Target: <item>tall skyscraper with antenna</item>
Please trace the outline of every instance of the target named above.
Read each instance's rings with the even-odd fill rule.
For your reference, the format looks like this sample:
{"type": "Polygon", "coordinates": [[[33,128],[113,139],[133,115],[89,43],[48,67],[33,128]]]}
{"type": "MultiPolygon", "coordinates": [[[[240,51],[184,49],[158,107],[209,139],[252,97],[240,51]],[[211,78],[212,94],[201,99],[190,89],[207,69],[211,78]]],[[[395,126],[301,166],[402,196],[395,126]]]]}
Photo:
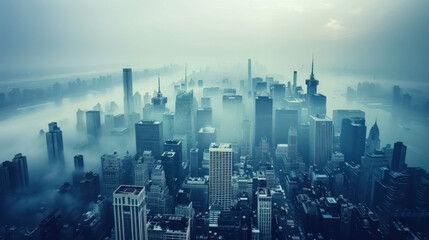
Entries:
{"type": "Polygon", "coordinates": [[[293,74],[293,79],[292,92],[292,96],[295,96],[296,95],[297,79],[297,71],[294,71],[293,74]]]}
{"type": "Polygon", "coordinates": [[[156,119],[154,120],[162,121],[163,115],[167,110],[166,108],[167,98],[168,97],[164,97],[161,91],[160,86],[160,78],[158,74],[158,91],[156,95],[156,96],[151,99],[152,105],[150,111],[151,109],[151,119],[156,119]]]}
{"type": "Polygon", "coordinates": [[[319,81],[315,79],[314,74],[314,56],[313,54],[312,63],[312,67],[311,71],[310,78],[306,80],[307,90],[307,103],[310,104],[311,104],[311,97],[315,94],[317,93],[317,87],[319,83],[319,81]]]}

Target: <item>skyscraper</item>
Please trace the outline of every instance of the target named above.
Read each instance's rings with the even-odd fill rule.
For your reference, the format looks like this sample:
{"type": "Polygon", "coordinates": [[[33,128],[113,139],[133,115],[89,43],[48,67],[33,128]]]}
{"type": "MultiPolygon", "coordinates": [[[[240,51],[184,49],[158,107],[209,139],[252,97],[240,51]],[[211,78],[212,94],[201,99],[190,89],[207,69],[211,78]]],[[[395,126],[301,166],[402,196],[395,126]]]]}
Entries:
{"type": "Polygon", "coordinates": [[[178,155],[176,152],[172,151],[166,151],[162,154],[161,159],[162,165],[165,171],[166,183],[169,189],[171,194],[175,194],[178,189],[182,171],[182,166],[178,159],[178,155]]]}
{"type": "MultiPolygon", "coordinates": [[[[248,62],[248,91],[253,92],[253,88],[251,72],[251,60],[249,57],[248,62]]],[[[253,96],[253,93],[251,93],[251,96],[253,96]]]]}
{"type": "Polygon", "coordinates": [[[104,195],[108,197],[112,196],[112,194],[122,183],[123,172],[122,171],[122,162],[116,152],[113,153],[115,154],[104,154],[101,158],[103,187],[102,191],[104,195]]]}
{"type": "Polygon", "coordinates": [[[183,215],[175,214],[165,214],[163,215],[157,215],[150,219],[148,226],[148,233],[149,239],[164,240],[191,240],[191,222],[190,218],[183,215]]]}
{"type": "Polygon", "coordinates": [[[319,169],[323,168],[332,157],[333,141],[333,133],[332,120],[328,117],[324,115],[319,115],[315,116],[310,116],[309,146],[309,156],[310,164],[316,165],[319,169]]]}
{"type": "Polygon", "coordinates": [[[88,137],[88,141],[91,143],[92,141],[96,141],[100,138],[101,134],[101,126],[100,111],[87,111],[86,114],[87,133],[88,137]]]}
{"type": "Polygon", "coordinates": [[[160,84],[160,78],[158,75],[158,90],[156,94],[151,100],[152,105],[151,106],[151,118],[154,119],[161,121],[163,117],[163,114],[168,110],[166,107],[167,99],[168,98],[163,96],[161,91],[160,84]]]}
{"type": "Polygon", "coordinates": [[[84,169],[84,160],[83,155],[75,155],[74,158],[74,164],[75,170],[83,171],[84,169]]]}
{"type": "Polygon", "coordinates": [[[271,87],[271,95],[273,100],[273,104],[274,108],[279,108],[283,106],[285,97],[286,97],[286,88],[285,84],[272,84],[271,87]]]}
{"type": "Polygon", "coordinates": [[[243,117],[243,105],[242,96],[238,95],[224,95],[222,99],[223,107],[223,113],[222,120],[223,118],[221,129],[221,137],[222,141],[231,142],[236,142],[240,141],[241,137],[241,128],[243,117]]]}
{"type": "Polygon", "coordinates": [[[133,94],[132,75],[132,69],[130,68],[124,68],[123,71],[123,80],[124,100],[124,111],[125,115],[127,115],[133,112],[134,112],[133,102],[133,94]]]}
{"type": "Polygon", "coordinates": [[[141,94],[137,91],[134,95],[133,98],[133,102],[134,112],[138,113],[140,115],[142,112],[142,98],[141,94]]]}
{"type": "Polygon", "coordinates": [[[174,136],[181,135],[187,135],[187,143],[188,145],[186,150],[189,151],[192,145],[194,147],[195,133],[194,129],[195,127],[194,119],[195,117],[195,106],[193,92],[192,90],[189,92],[185,92],[179,93],[176,97],[175,109],[174,132],[174,136]]]}
{"type": "Polygon", "coordinates": [[[212,126],[212,108],[199,108],[198,110],[197,108],[196,121],[196,129],[197,131],[202,128],[209,126],[212,126]]]}
{"type": "Polygon", "coordinates": [[[272,219],[271,214],[272,216],[272,199],[271,194],[269,188],[258,188],[257,191],[257,210],[258,228],[260,232],[260,239],[264,240],[268,240],[272,239],[271,237],[272,219]]]}
{"type": "Polygon", "coordinates": [[[311,105],[311,97],[315,94],[317,93],[317,87],[319,83],[319,81],[315,79],[313,69],[314,71],[314,56],[312,62],[312,67],[311,71],[310,78],[306,80],[307,90],[307,103],[311,105]]]}
{"type": "Polygon", "coordinates": [[[299,112],[298,110],[279,108],[275,110],[274,135],[275,133],[275,144],[287,144],[288,142],[288,137],[287,133],[288,133],[290,127],[294,127],[296,128],[298,127],[299,117],[299,112]]]}
{"type": "Polygon", "coordinates": [[[6,193],[10,190],[14,191],[26,188],[29,184],[27,161],[26,156],[24,156],[20,153],[15,155],[12,161],[6,161],[1,165],[0,174],[0,192],[6,193]]]}
{"type": "Polygon", "coordinates": [[[134,181],[134,185],[141,186],[147,186],[149,183],[149,178],[148,161],[141,156],[139,156],[133,163],[133,169],[134,181]]]}
{"type": "Polygon", "coordinates": [[[182,141],[178,139],[169,139],[165,141],[164,146],[164,151],[173,151],[176,153],[178,162],[178,166],[180,166],[180,169],[177,170],[181,172],[180,173],[181,175],[182,167],[181,167],[184,160],[184,154],[185,148],[182,141]]]}
{"type": "Polygon", "coordinates": [[[375,150],[380,148],[379,127],[378,129],[377,121],[376,120],[373,126],[372,126],[368,135],[366,153],[373,153],[375,150]]]}
{"type": "Polygon", "coordinates": [[[49,123],[49,130],[46,134],[46,138],[48,155],[49,163],[50,165],[54,165],[58,164],[63,165],[64,163],[64,152],[63,143],[62,132],[60,128],[58,127],[56,122],[53,122],[49,123]]]}
{"type": "Polygon", "coordinates": [[[151,214],[163,214],[172,212],[173,202],[172,198],[169,192],[169,188],[167,187],[165,174],[163,166],[158,163],[153,167],[152,179],[152,183],[148,192],[147,193],[147,208],[150,209],[151,214]]]}
{"type": "Polygon", "coordinates": [[[407,146],[402,143],[404,142],[396,142],[394,145],[393,153],[391,170],[396,171],[401,171],[405,169],[406,167],[405,161],[406,157],[407,146]]]}
{"type": "Polygon", "coordinates": [[[163,131],[164,139],[169,139],[173,138],[174,134],[174,113],[164,113],[163,116],[163,131]]]}
{"type": "Polygon", "coordinates": [[[10,182],[9,169],[10,162],[8,161],[6,161],[1,164],[0,165],[0,195],[1,197],[6,196],[7,193],[11,191],[11,186],[10,182]]]}
{"type": "Polygon", "coordinates": [[[344,118],[357,117],[365,119],[365,112],[361,110],[350,110],[340,109],[336,109],[334,110],[333,111],[333,117],[334,133],[336,134],[340,134],[342,127],[342,121],[344,118]]]}
{"type": "Polygon", "coordinates": [[[296,94],[297,80],[297,71],[294,71],[293,74],[293,79],[292,92],[292,96],[294,96],[295,98],[296,94]]]}
{"type": "Polygon", "coordinates": [[[394,85],[396,86],[393,86],[392,103],[393,109],[397,109],[399,108],[402,101],[401,96],[401,90],[399,86],[398,85],[394,85]]]}
{"type": "Polygon", "coordinates": [[[289,162],[290,161],[292,163],[292,167],[293,166],[295,162],[297,157],[298,147],[297,129],[293,126],[289,128],[288,135],[288,152],[287,157],[289,162]]]}
{"type": "Polygon", "coordinates": [[[155,157],[159,159],[163,151],[163,122],[156,121],[152,120],[141,120],[135,124],[136,148],[136,154],[142,154],[146,150],[152,150],[155,157]]]}
{"type": "Polygon", "coordinates": [[[262,137],[266,137],[269,144],[273,143],[272,142],[272,113],[273,109],[272,104],[272,99],[268,97],[264,96],[257,96],[255,100],[255,146],[259,146],[261,141],[262,137]]]}
{"type": "Polygon", "coordinates": [[[141,186],[137,186],[121,185],[114,191],[113,196],[114,220],[115,224],[116,240],[148,240],[147,228],[146,226],[147,222],[146,209],[146,199],[145,188],[141,186]]]}
{"type": "Polygon", "coordinates": [[[365,152],[365,142],[366,132],[365,119],[363,118],[356,117],[352,118],[344,118],[342,121],[342,126],[340,138],[340,143],[341,149],[344,155],[345,162],[360,164],[361,158],[365,152]]]}
{"type": "Polygon", "coordinates": [[[201,108],[211,108],[211,98],[209,97],[201,97],[201,108]]]}
{"type": "Polygon", "coordinates": [[[322,114],[326,114],[326,96],[325,96],[321,94],[317,93],[310,96],[310,100],[311,104],[309,106],[309,111],[310,115],[322,114]]]}
{"type": "Polygon", "coordinates": [[[80,186],[79,185],[80,181],[84,178],[85,175],[84,170],[84,160],[82,155],[75,155],[74,158],[74,165],[75,169],[72,174],[72,182],[74,187],[80,186]]]}
{"type": "Polygon", "coordinates": [[[200,150],[208,149],[210,145],[212,142],[216,142],[216,128],[210,127],[204,127],[199,130],[198,137],[198,145],[200,150]]]}
{"type": "Polygon", "coordinates": [[[100,184],[99,175],[95,173],[91,172],[87,172],[82,179],[79,184],[80,195],[83,200],[88,203],[92,201],[92,202],[96,202],[100,193],[100,184]]]}
{"type": "Polygon", "coordinates": [[[231,205],[231,200],[232,188],[231,184],[232,172],[232,149],[231,144],[222,144],[212,143],[209,148],[210,160],[209,177],[210,175],[209,188],[209,205],[217,204],[221,206],[224,210],[228,209],[231,205]]]}
{"type": "Polygon", "coordinates": [[[76,111],[76,116],[77,122],[76,127],[77,131],[82,132],[84,132],[85,128],[85,112],[80,109],[78,109],[77,113],[76,111]]]}
{"type": "Polygon", "coordinates": [[[197,148],[191,148],[190,153],[190,176],[193,177],[198,177],[199,175],[199,169],[201,166],[199,158],[199,149],[197,148]]]}

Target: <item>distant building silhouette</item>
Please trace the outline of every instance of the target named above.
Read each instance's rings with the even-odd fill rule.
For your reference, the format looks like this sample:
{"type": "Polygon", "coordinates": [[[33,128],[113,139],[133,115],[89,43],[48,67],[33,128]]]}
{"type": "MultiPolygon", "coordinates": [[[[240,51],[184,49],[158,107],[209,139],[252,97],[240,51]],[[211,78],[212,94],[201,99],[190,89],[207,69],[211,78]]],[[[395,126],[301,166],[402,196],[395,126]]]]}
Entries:
{"type": "Polygon", "coordinates": [[[124,111],[125,115],[127,115],[134,112],[134,108],[133,103],[134,103],[133,98],[133,92],[132,73],[132,69],[130,68],[124,68],[123,71],[123,80],[124,100],[124,111]]]}
{"type": "Polygon", "coordinates": [[[48,153],[48,157],[50,165],[56,165],[58,164],[63,165],[65,160],[64,159],[64,152],[63,141],[62,132],[60,128],[58,127],[56,122],[52,122],[50,123],[49,124],[49,130],[46,134],[47,149],[48,153]]]}

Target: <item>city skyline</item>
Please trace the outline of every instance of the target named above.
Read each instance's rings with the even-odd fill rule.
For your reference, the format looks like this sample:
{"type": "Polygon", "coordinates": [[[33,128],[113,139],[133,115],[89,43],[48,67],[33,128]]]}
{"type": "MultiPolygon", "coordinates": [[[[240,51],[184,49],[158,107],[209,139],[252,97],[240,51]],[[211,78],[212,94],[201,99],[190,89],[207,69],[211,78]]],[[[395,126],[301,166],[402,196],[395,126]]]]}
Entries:
{"type": "Polygon", "coordinates": [[[214,1],[118,1],[104,0],[64,2],[43,0],[36,2],[5,1],[0,3],[0,71],[0,164],[0,240],[153,240],[362,240],[429,240],[429,149],[426,138],[429,131],[429,81],[427,72],[429,32],[429,2],[361,1],[260,0],[214,1]]]}

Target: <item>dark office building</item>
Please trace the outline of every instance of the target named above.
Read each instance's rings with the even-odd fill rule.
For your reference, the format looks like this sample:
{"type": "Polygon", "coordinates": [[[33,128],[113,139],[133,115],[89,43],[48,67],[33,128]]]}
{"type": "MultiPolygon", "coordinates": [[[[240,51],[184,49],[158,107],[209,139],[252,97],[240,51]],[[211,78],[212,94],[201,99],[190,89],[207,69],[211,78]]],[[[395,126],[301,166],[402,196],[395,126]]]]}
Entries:
{"type": "Polygon", "coordinates": [[[174,136],[182,136],[186,135],[187,137],[186,147],[186,151],[189,151],[191,147],[193,147],[195,143],[196,126],[195,121],[196,111],[196,107],[197,103],[194,100],[193,90],[189,92],[185,92],[179,93],[176,97],[175,107],[174,130],[174,136]]]}
{"type": "Polygon", "coordinates": [[[176,152],[172,151],[166,151],[162,154],[161,159],[161,160],[165,173],[166,183],[168,188],[173,197],[179,188],[179,183],[181,178],[182,170],[181,162],[178,159],[178,155],[176,152]]]}
{"type": "Polygon", "coordinates": [[[393,108],[398,108],[400,106],[401,102],[401,91],[399,86],[397,85],[393,86],[392,102],[393,108]]]}
{"type": "Polygon", "coordinates": [[[190,176],[193,177],[198,177],[199,175],[199,168],[201,168],[201,165],[199,157],[199,149],[197,148],[191,148],[190,153],[190,176]]]}
{"type": "Polygon", "coordinates": [[[58,126],[56,122],[53,122],[49,123],[49,130],[46,134],[46,140],[48,156],[49,164],[52,165],[63,165],[64,163],[64,152],[63,141],[62,132],[60,128],[58,126]]]}
{"type": "Polygon", "coordinates": [[[266,137],[269,144],[272,144],[272,134],[273,128],[272,130],[273,104],[272,99],[268,97],[264,96],[257,96],[255,100],[255,146],[259,146],[263,137],[266,137]]]}
{"type": "Polygon", "coordinates": [[[96,202],[100,193],[100,184],[99,175],[95,173],[91,172],[87,172],[84,177],[80,182],[79,187],[80,195],[82,200],[87,203],[90,202],[96,202]]]}
{"type": "Polygon", "coordinates": [[[304,162],[308,167],[309,161],[309,133],[310,131],[309,124],[305,123],[301,124],[300,124],[297,130],[298,130],[298,151],[302,156],[304,162]]]}
{"type": "Polygon", "coordinates": [[[369,209],[363,206],[358,206],[353,208],[352,212],[351,221],[351,227],[350,229],[351,233],[350,240],[360,240],[364,239],[373,240],[377,240],[382,239],[381,233],[379,227],[379,220],[377,216],[369,209]]]}
{"type": "Polygon", "coordinates": [[[311,96],[310,97],[310,101],[311,103],[309,107],[310,115],[314,115],[321,114],[326,115],[326,96],[325,96],[321,94],[315,94],[311,96]]]}
{"type": "Polygon", "coordinates": [[[284,100],[286,96],[286,88],[285,84],[272,84],[271,87],[271,95],[273,99],[273,102],[274,108],[278,108],[282,107],[284,100]]]}
{"type": "Polygon", "coordinates": [[[410,174],[393,171],[389,171],[385,177],[385,182],[387,187],[386,191],[386,195],[384,197],[383,207],[387,212],[392,211],[397,209],[401,209],[409,207],[411,203],[408,199],[409,198],[410,190],[411,177],[410,174]]]}
{"type": "Polygon", "coordinates": [[[298,128],[298,114],[299,114],[298,110],[295,110],[280,108],[275,110],[274,134],[275,136],[275,144],[287,144],[288,142],[288,132],[290,127],[293,127],[298,128]]]}
{"type": "Polygon", "coordinates": [[[396,142],[394,145],[393,153],[391,170],[396,171],[401,171],[405,169],[406,167],[406,163],[405,165],[407,147],[402,143],[404,142],[396,142]]]}
{"type": "Polygon", "coordinates": [[[217,235],[223,239],[245,240],[249,239],[250,231],[250,226],[246,224],[246,217],[244,217],[242,209],[230,209],[232,210],[223,211],[219,214],[217,231],[217,235]]]}
{"type": "Polygon", "coordinates": [[[151,120],[142,120],[135,124],[136,148],[136,154],[142,154],[146,150],[151,150],[155,157],[158,158],[160,157],[163,151],[163,126],[162,122],[151,120]]]}
{"type": "Polygon", "coordinates": [[[84,160],[83,155],[75,155],[74,158],[74,166],[76,171],[83,171],[84,169],[84,160]]]}
{"type": "Polygon", "coordinates": [[[29,180],[27,162],[27,158],[20,153],[19,153],[17,154],[16,154],[11,163],[11,167],[9,172],[11,181],[11,185],[13,189],[22,189],[28,186],[29,184],[29,180]]]}
{"type": "Polygon", "coordinates": [[[19,153],[15,155],[12,161],[7,161],[3,162],[0,166],[0,193],[5,193],[22,189],[26,188],[29,184],[29,178],[28,173],[27,162],[26,157],[19,153]]]}
{"type": "Polygon", "coordinates": [[[183,151],[185,150],[182,141],[178,139],[167,139],[169,140],[165,141],[163,149],[165,150],[163,151],[173,151],[176,153],[178,160],[180,164],[179,166],[182,166],[184,160],[183,157],[184,156],[183,151]]]}
{"type": "Polygon", "coordinates": [[[261,94],[267,93],[267,82],[257,82],[255,87],[255,91],[259,93],[263,93],[261,94]]]}
{"type": "Polygon", "coordinates": [[[208,207],[208,180],[205,178],[198,178],[188,177],[190,178],[186,178],[182,186],[182,187],[185,191],[190,192],[190,198],[193,203],[193,206],[196,212],[203,212],[207,211],[208,207]]]}
{"type": "Polygon", "coordinates": [[[74,187],[78,187],[80,182],[84,177],[84,159],[82,155],[75,155],[74,158],[74,165],[75,169],[72,174],[72,179],[73,185],[74,187]]]}
{"type": "Polygon", "coordinates": [[[200,128],[198,135],[198,144],[200,150],[201,148],[202,152],[204,149],[209,149],[209,147],[212,142],[216,142],[216,128],[210,127],[200,128]]]}
{"type": "Polygon", "coordinates": [[[60,221],[61,215],[60,211],[56,210],[50,214],[41,221],[39,225],[40,231],[40,239],[43,240],[55,240],[60,239],[61,222],[60,221]]]}
{"type": "Polygon", "coordinates": [[[340,138],[340,143],[341,149],[344,155],[344,162],[351,162],[355,163],[360,164],[361,158],[365,152],[365,143],[366,133],[365,118],[352,117],[354,118],[344,118],[342,121],[342,126],[340,138]]]}
{"type": "Polygon", "coordinates": [[[212,124],[212,108],[201,108],[197,110],[197,112],[196,127],[197,131],[202,128],[213,125],[212,124]]]}
{"type": "Polygon", "coordinates": [[[101,128],[100,111],[88,111],[87,110],[86,115],[87,133],[89,142],[90,141],[94,141],[100,138],[101,134],[101,128]]]}

